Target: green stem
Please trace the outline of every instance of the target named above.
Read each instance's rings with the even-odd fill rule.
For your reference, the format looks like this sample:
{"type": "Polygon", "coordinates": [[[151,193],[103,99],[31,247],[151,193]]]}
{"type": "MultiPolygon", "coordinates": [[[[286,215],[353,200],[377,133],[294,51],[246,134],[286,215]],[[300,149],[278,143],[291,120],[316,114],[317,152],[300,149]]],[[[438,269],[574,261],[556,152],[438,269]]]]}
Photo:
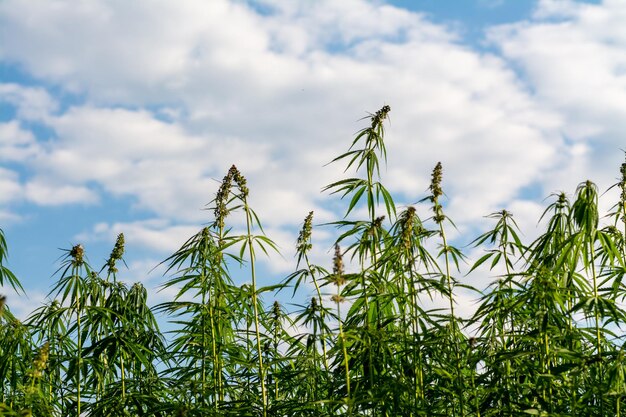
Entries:
{"type": "MultiPolygon", "coordinates": [[[[213,367],[214,379],[217,384],[217,396],[219,400],[221,391],[221,385],[218,377],[219,373],[218,360],[215,340],[216,342],[215,326],[213,312],[213,308],[212,305],[209,309],[209,315],[211,335],[212,343],[211,343],[213,362],[213,367]]],[[[214,406],[217,412],[218,406],[218,402],[216,399],[214,406]]],[[[209,303],[213,302],[209,298],[209,303]]]]}
{"type": "MultiPolygon", "coordinates": [[[[81,382],[82,348],[82,339],[81,316],[81,307],[80,292],[77,288],[75,301],[76,305],[77,333],[77,366],[76,373],[77,407],[77,416],[81,416],[81,382]]],[[[80,279],[78,275],[78,267],[75,265],[73,273],[75,279],[80,279]]]]}
{"type": "Polygon", "coordinates": [[[244,197],[244,210],[246,214],[247,232],[247,237],[246,242],[248,247],[250,262],[252,285],[252,294],[254,314],[254,318],[256,342],[259,366],[259,377],[261,385],[262,395],[263,417],[267,417],[267,392],[265,382],[265,376],[262,353],[258,305],[257,289],[256,280],[255,257],[251,230],[252,226],[252,216],[246,200],[244,197]]]}
{"type": "Polygon", "coordinates": [[[202,339],[202,346],[201,369],[201,391],[200,398],[203,400],[206,392],[206,350],[207,352],[206,345],[207,345],[206,338],[206,321],[205,317],[206,303],[206,290],[204,282],[205,278],[205,272],[203,266],[203,272],[201,277],[202,283],[201,317],[202,339]]]}
{"type": "Polygon", "coordinates": [[[450,269],[450,262],[448,253],[449,249],[445,232],[443,225],[443,221],[439,221],[439,228],[442,241],[444,254],[446,281],[447,285],[450,314],[450,323],[454,341],[453,345],[455,353],[456,361],[455,365],[457,376],[456,387],[460,408],[461,416],[465,416],[464,396],[462,380],[461,363],[459,343],[457,335],[457,323],[454,308],[454,300],[452,279],[450,269]]]}
{"type": "Polygon", "coordinates": [[[339,323],[339,333],[342,345],[344,359],[346,386],[348,406],[348,415],[351,415],[351,407],[352,403],[351,398],[350,377],[349,364],[349,358],[347,350],[345,334],[344,335],[341,316],[340,305],[341,301],[339,287],[337,287],[337,315],[339,323]]]}
{"type": "Polygon", "coordinates": [[[591,264],[591,269],[593,281],[594,310],[594,314],[596,335],[596,344],[597,354],[600,360],[598,363],[599,386],[600,396],[600,414],[604,416],[604,393],[603,389],[604,381],[602,355],[602,346],[600,326],[600,314],[598,306],[599,297],[598,296],[598,290],[597,277],[595,265],[595,252],[592,240],[589,243],[589,248],[591,264]]]}
{"type": "Polygon", "coordinates": [[[274,353],[273,351],[274,359],[274,363],[272,367],[272,371],[274,375],[274,401],[277,401],[279,397],[278,373],[277,366],[278,351],[279,337],[279,323],[277,322],[273,324],[275,324],[274,339],[274,353]]]}
{"type": "MultiPolygon", "coordinates": [[[[215,287],[214,304],[211,310],[211,322],[213,342],[214,371],[216,375],[218,398],[221,403],[224,399],[224,391],[222,379],[222,370],[221,349],[218,351],[216,344],[216,333],[213,313],[214,309],[218,316],[217,322],[219,327],[222,317],[222,312],[223,310],[220,305],[222,301],[221,286],[222,282],[220,278],[219,282],[215,281],[215,287]]],[[[217,256],[216,266],[219,273],[223,260],[222,244],[224,236],[224,227],[220,225],[219,229],[218,240],[219,250],[217,256]]],[[[221,273],[215,275],[221,277],[221,273]]],[[[216,410],[218,406],[216,402],[216,410]]]]}
{"type": "Polygon", "coordinates": [[[124,354],[121,354],[120,357],[121,380],[122,388],[122,400],[125,400],[126,390],[126,386],[125,379],[126,381],[125,372],[124,354]]]}
{"type": "Polygon", "coordinates": [[[314,274],[307,255],[305,255],[305,261],[315,287],[317,293],[320,311],[320,319],[322,323],[320,327],[320,337],[322,346],[323,354],[323,362],[326,373],[329,370],[327,358],[326,335],[325,336],[324,324],[325,314],[323,304],[323,299],[320,287],[314,274]]]}
{"type": "MultiPolygon", "coordinates": [[[[418,337],[419,327],[419,317],[417,309],[418,304],[418,300],[416,288],[415,273],[413,269],[413,261],[408,264],[409,272],[409,289],[410,303],[409,308],[411,325],[413,334],[412,335],[413,342],[418,337]]],[[[416,352],[418,357],[414,358],[414,379],[415,401],[416,406],[424,400],[424,393],[422,361],[422,353],[420,349],[416,349],[413,345],[410,350],[415,354],[416,352]]]]}
{"type": "MultiPolygon", "coordinates": [[[[505,391],[507,399],[507,408],[509,417],[512,416],[510,379],[511,379],[511,361],[507,358],[505,362],[505,391]]],[[[508,254],[504,242],[501,242],[501,250],[503,254],[507,277],[509,291],[513,290],[512,289],[511,279],[512,273],[510,269],[508,254]]],[[[513,332],[513,324],[514,322],[513,313],[512,310],[509,314],[509,324],[512,334],[512,344],[515,350],[515,336],[513,332]]],[[[507,328],[506,324],[503,328],[503,335],[501,341],[503,350],[506,350],[508,339],[505,337],[507,328]]]]}
{"type": "MultiPolygon", "coordinates": [[[[372,334],[370,321],[369,310],[370,310],[368,288],[365,281],[365,268],[363,264],[361,266],[361,280],[362,292],[364,299],[366,329],[366,333],[364,343],[368,348],[368,361],[367,378],[369,382],[369,387],[373,392],[373,355],[371,334],[372,334]]],[[[373,191],[373,172],[369,169],[367,170],[368,192],[368,206],[370,214],[371,227],[374,228],[375,216],[375,211],[373,191]]],[[[373,248],[373,235],[372,237],[372,264],[375,264],[375,251],[373,248]]],[[[368,168],[370,165],[368,162],[368,168]]]]}

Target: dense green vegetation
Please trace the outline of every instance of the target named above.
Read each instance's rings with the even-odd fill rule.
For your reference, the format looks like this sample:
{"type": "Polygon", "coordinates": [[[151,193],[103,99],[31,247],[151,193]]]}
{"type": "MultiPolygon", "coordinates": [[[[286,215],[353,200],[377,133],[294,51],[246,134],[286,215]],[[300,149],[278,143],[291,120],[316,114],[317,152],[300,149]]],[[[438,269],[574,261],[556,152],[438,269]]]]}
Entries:
{"type": "MultiPolygon", "coordinates": [[[[334,159],[356,175],[328,185],[326,191],[346,201],[345,217],[333,223],[338,233],[331,269],[311,263],[314,212],[307,215],[296,243],[296,272],[268,287],[259,287],[257,257],[276,249],[248,202],[249,190],[244,176],[233,166],[224,178],[210,207],[214,219],[164,262],[169,268],[164,288],[177,294],[172,300],[149,308],[146,289],[140,284],[128,285],[119,278],[118,265],[123,262],[124,238],[120,235],[107,263],[99,271],[88,265],[81,244],[66,251],[49,303],[38,308],[23,322],[15,318],[0,299],[0,415],[9,416],[386,416],[620,416],[626,391],[623,332],[626,315],[620,304],[625,294],[626,163],[620,169],[620,198],[601,226],[596,185],[588,181],[580,184],[571,200],[563,193],[553,195],[543,215],[546,230],[533,242],[523,242],[512,215],[504,210],[490,215],[493,227],[472,242],[485,253],[474,264],[465,266],[464,254],[447,239],[452,223],[445,213],[441,163],[434,167],[429,193],[416,206],[429,208],[430,217],[421,219],[415,206],[398,208],[380,179],[381,163],[385,163],[384,123],[390,109],[387,105],[367,119],[371,122],[359,132],[347,152],[334,159]],[[480,303],[473,317],[462,317],[456,313],[455,292],[468,285],[465,273],[492,270],[493,283],[475,294],[480,303]],[[291,311],[271,298],[278,289],[288,294],[313,294],[309,301],[291,311]],[[173,331],[163,336],[154,315],[164,315],[173,331]],[[232,276],[241,268],[248,274],[242,286],[232,276]],[[445,301],[446,308],[428,309],[432,298],[445,301]],[[243,232],[234,233],[233,216],[238,216],[243,232]]],[[[0,231],[0,283],[22,291],[19,281],[6,267],[7,244],[0,231]]]]}

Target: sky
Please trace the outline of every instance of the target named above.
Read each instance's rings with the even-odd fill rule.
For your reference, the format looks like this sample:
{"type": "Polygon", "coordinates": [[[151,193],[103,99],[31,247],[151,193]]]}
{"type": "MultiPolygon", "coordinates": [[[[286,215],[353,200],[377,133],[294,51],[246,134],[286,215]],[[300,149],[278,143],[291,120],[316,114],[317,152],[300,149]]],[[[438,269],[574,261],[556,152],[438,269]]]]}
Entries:
{"type": "MultiPolygon", "coordinates": [[[[320,191],[324,186],[345,176],[342,165],[327,163],[348,148],[356,132],[368,123],[361,119],[385,105],[392,107],[386,133],[388,164],[382,179],[401,208],[426,197],[432,169],[439,160],[444,166],[445,211],[456,222],[455,242],[463,247],[489,226],[486,215],[504,208],[512,212],[528,239],[539,233],[536,224],[550,194],[561,190],[572,194],[578,183],[591,178],[603,192],[615,182],[624,158],[626,121],[626,2],[622,0],[587,1],[553,0],[361,0],[157,1],[1,0],[0,5],[0,223],[9,244],[9,266],[26,287],[27,298],[3,288],[14,311],[24,315],[44,300],[54,281],[62,250],[83,243],[90,263],[98,270],[108,256],[119,232],[125,233],[127,266],[120,273],[123,280],[144,282],[157,302],[166,295],[155,290],[164,281],[163,270],[155,267],[212,218],[207,208],[228,168],[234,163],[249,181],[251,204],[282,253],[261,261],[264,283],[278,282],[295,269],[294,246],[303,217],[313,209],[318,224],[342,218],[344,208],[336,198],[320,191]]],[[[330,265],[335,229],[320,227],[314,232],[315,258],[330,265]]],[[[609,192],[601,202],[607,208],[615,201],[609,192]]]]}

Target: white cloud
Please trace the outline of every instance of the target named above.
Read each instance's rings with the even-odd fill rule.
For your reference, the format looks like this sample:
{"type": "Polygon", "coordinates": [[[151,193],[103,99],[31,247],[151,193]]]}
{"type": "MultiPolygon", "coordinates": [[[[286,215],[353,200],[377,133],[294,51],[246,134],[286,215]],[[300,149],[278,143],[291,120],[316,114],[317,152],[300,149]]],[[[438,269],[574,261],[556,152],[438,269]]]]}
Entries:
{"type": "Polygon", "coordinates": [[[388,130],[391,190],[422,198],[424,179],[436,162],[444,161],[451,211],[465,221],[501,206],[527,184],[539,180],[561,146],[557,131],[560,125],[559,117],[534,103],[502,60],[459,45],[448,27],[431,24],[422,15],[386,5],[352,0],[348,2],[297,3],[276,1],[262,2],[272,11],[265,16],[240,3],[191,1],[175,7],[166,3],[95,3],[78,7],[61,1],[34,9],[23,3],[0,6],[0,16],[16,42],[2,47],[2,56],[22,63],[35,75],[85,93],[92,105],[74,108],[49,120],[58,137],[37,162],[38,171],[77,185],[92,179],[114,195],[133,195],[138,205],[162,216],[201,219],[199,208],[211,199],[217,184],[209,178],[221,178],[231,162],[236,163],[252,185],[252,199],[267,224],[296,224],[310,208],[321,212],[320,188],[339,177],[341,166],[320,167],[348,147],[354,130],[363,125],[350,122],[367,110],[374,111],[386,102],[392,105],[392,125],[388,130]],[[147,110],[111,109],[101,107],[111,101],[130,106],[167,103],[166,112],[176,115],[173,123],[161,122],[147,110]]]}
{"type": "Polygon", "coordinates": [[[219,140],[213,137],[201,137],[187,133],[181,126],[162,122],[143,110],[134,111],[119,109],[98,109],[90,107],[71,108],[63,115],[51,119],[50,124],[55,130],[57,138],[47,144],[47,152],[38,158],[35,168],[41,175],[49,176],[71,184],[81,184],[93,180],[113,195],[134,197],[138,206],[168,217],[201,220],[207,215],[199,210],[211,199],[220,184],[212,178],[221,178],[237,155],[245,150],[250,154],[238,159],[252,167],[265,163],[267,157],[264,145],[246,144],[239,139],[224,137],[219,140]]]}
{"type": "Polygon", "coordinates": [[[158,219],[153,219],[141,221],[122,223],[99,223],[95,225],[92,230],[83,232],[75,237],[81,241],[105,240],[114,242],[119,233],[124,233],[126,245],[142,247],[151,249],[161,253],[171,254],[181,247],[184,242],[194,234],[198,232],[199,227],[195,227],[186,225],[170,225],[166,220],[158,219]]]}
{"type": "Polygon", "coordinates": [[[45,89],[37,87],[27,87],[13,83],[0,83],[0,102],[7,102],[13,105],[17,108],[17,114],[21,119],[30,120],[37,120],[46,119],[50,114],[58,109],[58,104],[56,100],[50,96],[45,89]]]}
{"type": "Polygon", "coordinates": [[[13,171],[6,169],[0,167],[0,204],[5,204],[12,201],[18,200],[22,195],[22,190],[19,182],[19,178],[17,173],[13,171]]]}
{"type": "Polygon", "coordinates": [[[330,47],[335,49],[349,47],[362,40],[376,38],[392,41],[401,41],[408,38],[417,39],[436,39],[444,41],[455,39],[455,35],[440,27],[432,24],[425,19],[420,14],[378,3],[364,2],[359,0],[306,2],[297,2],[278,0],[260,1],[271,10],[266,26],[272,35],[271,39],[279,50],[299,54],[312,50],[330,47]]]}
{"type": "Polygon", "coordinates": [[[36,179],[29,182],[24,185],[24,197],[28,200],[42,206],[55,206],[67,204],[81,203],[86,204],[93,204],[98,202],[98,196],[92,191],[86,187],[61,184],[50,183],[43,179],[36,179]]]}
{"type": "MultiPolygon", "coordinates": [[[[81,203],[91,204],[98,202],[98,196],[84,185],[72,185],[62,181],[56,181],[50,178],[36,177],[27,180],[21,179],[17,172],[6,169],[0,167],[0,204],[5,203],[27,200],[41,206],[55,206],[64,204],[81,203]]],[[[43,157],[41,148],[31,131],[22,129],[17,121],[13,120],[7,123],[0,123],[0,160],[27,164],[43,157]]]]}
{"type": "Polygon", "coordinates": [[[115,100],[127,100],[138,94],[151,96],[158,100],[161,94],[177,89],[188,81],[184,73],[194,69],[205,58],[207,46],[222,45],[224,51],[239,45],[233,54],[208,54],[208,61],[227,65],[235,65],[253,58],[254,51],[265,48],[266,38],[253,30],[258,26],[258,18],[244,6],[230,2],[194,0],[179,4],[167,2],[140,2],[129,5],[124,1],[86,3],[78,5],[71,2],[57,1],[30,5],[17,2],[3,2],[0,6],[0,20],[3,39],[11,38],[0,50],[0,56],[6,60],[21,62],[30,72],[38,77],[62,83],[64,88],[75,91],[88,91],[104,99],[115,100]],[[33,48],[28,52],[22,48],[33,48]]]}
{"type": "Polygon", "coordinates": [[[39,147],[34,136],[31,131],[27,130],[21,128],[16,120],[5,123],[0,123],[0,159],[7,161],[23,161],[36,155],[39,151],[39,147]]]}
{"type": "Polygon", "coordinates": [[[589,178],[607,187],[616,176],[622,157],[619,150],[623,142],[623,133],[626,128],[626,57],[623,52],[626,47],[626,2],[609,0],[596,5],[560,0],[544,0],[539,3],[534,20],[499,27],[492,30],[489,37],[501,48],[504,55],[522,69],[538,101],[560,113],[563,120],[562,131],[570,140],[557,167],[546,180],[548,187],[565,187],[570,190],[579,182],[589,178]]]}
{"type": "Polygon", "coordinates": [[[2,221],[5,225],[7,221],[8,222],[20,220],[21,218],[20,216],[13,212],[4,210],[0,210],[0,221],[2,221]]]}

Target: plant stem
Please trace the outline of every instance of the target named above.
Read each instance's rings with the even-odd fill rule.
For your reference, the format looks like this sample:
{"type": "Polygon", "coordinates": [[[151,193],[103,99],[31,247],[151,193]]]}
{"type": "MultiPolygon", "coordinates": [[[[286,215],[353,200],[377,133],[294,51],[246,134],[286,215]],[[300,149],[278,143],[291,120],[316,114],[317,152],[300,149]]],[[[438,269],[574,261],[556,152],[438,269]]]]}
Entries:
{"type": "Polygon", "coordinates": [[[324,323],[325,315],[323,303],[323,299],[320,287],[313,271],[307,255],[305,254],[304,258],[313,283],[315,287],[319,303],[320,313],[320,319],[322,323],[320,327],[320,337],[322,346],[323,354],[323,362],[326,373],[329,370],[327,358],[326,335],[325,336],[324,323]]]}
{"type": "Polygon", "coordinates": [[[597,277],[595,263],[595,255],[594,244],[592,240],[589,241],[589,246],[591,269],[593,280],[594,313],[596,336],[596,343],[597,355],[599,359],[598,366],[599,383],[600,399],[599,397],[600,405],[600,414],[604,416],[604,375],[602,353],[602,343],[600,327],[600,313],[598,304],[599,302],[597,277]]]}
{"type": "Polygon", "coordinates": [[[350,377],[349,362],[349,358],[347,350],[345,334],[344,335],[340,308],[341,298],[339,288],[337,286],[337,315],[339,323],[339,333],[342,345],[344,360],[345,373],[346,387],[348,406],[348,415],[351,415],[351,407],[352,403],[351,398],[350,377]]]}
{"type": "MultiPolygon", "coordinates": [[[[76,288],[75,300],[77,331],[77,367],[76,372],[77,412],[77,416],[81,416],[81,383],[82,339],[81,316],[81,306],[80,289],[76,288]]],[[[79,280],[80,278],[78,274],[79,272],[79,267],[75,265],[73,268],[74,279],[79,280]]]]}
{"type": "Polygon", "coordinates": [[[247,231],[246,242],[250,259],[250,263],[252,284],[252,294],[254,314],[254,318],[256,342],[259,366],[259,377],[261,385],[263,413],[263,417],[267,417],[267,392],[265,382],[265,375],[261,343],[260,330],[259,314],[256,277],[255,260],[255,254],[253,246],[252,225],[252,215],[247,203],[247,199],[244,196],[243,201],[243,206],[246,216],[246,221],[247,231]]]}
{"type": "Polygon", "coordinates": [[[453,345],[455,353],[456,361],[455,365],[457,377],[456,385],[458,398],[460,406],[461,416],[465,416],[464,403],[464,394],[462,388],[462,377],[460,351],[457,329],[457,323],[454,308],[454,300],[453,287],[450,266],[450,262],[448,253],[449,249],[445,232],[443,225],[443,222],[439,222],[439,228],[443,246],[445,266],[445,275],[446,279],[450,312],[450,324],[453,335],[454,342],[453,345]]]}

